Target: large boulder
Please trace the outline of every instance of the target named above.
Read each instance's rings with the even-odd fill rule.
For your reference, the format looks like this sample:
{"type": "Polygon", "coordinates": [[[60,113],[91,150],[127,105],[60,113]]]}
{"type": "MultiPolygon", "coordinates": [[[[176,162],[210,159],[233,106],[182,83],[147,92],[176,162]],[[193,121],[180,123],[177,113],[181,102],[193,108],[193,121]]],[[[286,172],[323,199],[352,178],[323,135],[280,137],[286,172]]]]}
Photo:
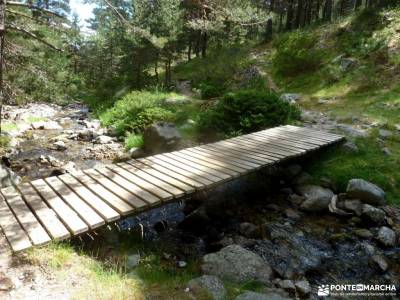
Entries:
{"type": "Polygon", "coordinates": [[[386,202],[385,197],[385,192],[381,188],[374,184],[369,182],[362,179],[351,179],[347,186],[347,195],[349,198],[358,199],[365,203],[373,205],[385,205],[386,202]]]}
{"type": "Polygon", "coordinates": [[[280,295],[280,294],[273,292],[262,293],[258,293],[250,291],[248,291],[242,294],[241,294],[234,299],[237,300],[289,300],[290,298],[285,297],[280,295]]]}
{"type": "Polygon", "coordinates": [[[202,271],[206,274],[218,276],[235,282],[241,283],[253,280],[259,281],[268,284],[272,275],[272,271],[269,265],[258,255],[237,245],[229,245],[218,252],[205,255],[203,258],[202,271]]]}
{"type": "Polygon", "coordinates": [[[151,125],[145,129],[143,134],[144,142],[144,147],[147,152],[155,154],[174,150],[178,147],[181,140],[181,136],[174,124],[163,122],[158,122],[151,125]]]}
{"type": "Polygon", "coordinates": [[[218,277],[210,275],[203,275],[203,276],[189,280],[188,287],[194,295],[200,298],[206,296],[212,299],[217,300],[221,300],[226,298],[227,292],[222,282],[218,277]]]}
{"type": "Polygon", "coordinates": [[[61,125],[60,125],[55,121],[39,121],[31,124],[31,128],[37,130],[61,130],[63,129],[61,125]]]}
{"type": "Polygon", "coordinates": [[[0,188],[8,187],[9,186],[14,185],[18,185],[21,181],[21,180],[20,176],[16,175],[13,171],[5,166],[0,164],[0,188]]]}
{"type": "Polygon", "coordinates": [[[362,207],[362,214],[361,216],[369,221],[372,221],[373,223],[380,224],[384,223],[386,216],[385,212],[382,210],[378,208],[376,208],[368,204],[364,204],[362,207]]]}
{"type": "Polygon", "coordinates": [[[334,194],[330,189],[324,188],[319,186],[311,185],[304,185],[297,188],[298,193],[305,198],[305,201],[301,204],[300,208],[306,211],[319,211],[326,210],[334,194]]]}
{"type": "Polygon", "coordinates": [[[396,245],[396,236],[395,232],[391,229],[385,226],[383,226],[379,229],[378,233],[377,237],[376,237],[378,241],[382,243],[383,245],[388,247],[392,247],[396,245]]]}
{"type": "Polygon", "coordinates": [[[287,102],[291,104],[294,104],[302,98],[302,95],[295,93],[285,93],[281,95],[280,98],[282,101],[287,102]]]}

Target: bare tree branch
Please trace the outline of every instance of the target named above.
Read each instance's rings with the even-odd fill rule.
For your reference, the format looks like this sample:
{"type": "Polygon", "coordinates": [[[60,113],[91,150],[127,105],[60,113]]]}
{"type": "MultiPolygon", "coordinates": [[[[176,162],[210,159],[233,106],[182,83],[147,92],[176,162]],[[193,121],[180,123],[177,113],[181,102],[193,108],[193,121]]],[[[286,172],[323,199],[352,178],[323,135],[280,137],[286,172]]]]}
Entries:
{"type": "Polygon", "coordinates": [[[66,17],[58,13],[51,10],[39,7],[35,5],[32,5],[28,3],[17,2],[13,1],[7,1],[7,5],[11,6],[15,6],[27,8],[33,10],[41,11],[41,12],[58,17],[58,18],[67,19],[66,17]]]}
{"type": "Polygon", "coordinates": [[[7,28],[21,32],[34,39],[37,40],[42,43],[54,50],[61,52],[65,51],[64,50],[60,48],[59,48],[45,40],[39,37],[35,34],[25,29],[14,24],[9,24],[11,25],[7,25],[7,28]]]}

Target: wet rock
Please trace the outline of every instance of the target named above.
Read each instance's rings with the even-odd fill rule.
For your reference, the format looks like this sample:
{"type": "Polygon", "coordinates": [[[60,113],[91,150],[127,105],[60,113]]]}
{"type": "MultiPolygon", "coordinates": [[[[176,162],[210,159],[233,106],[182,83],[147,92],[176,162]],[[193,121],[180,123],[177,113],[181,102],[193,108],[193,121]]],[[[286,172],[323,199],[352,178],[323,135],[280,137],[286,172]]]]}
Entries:
{"type": "Polygon", "coordinates": [[[70,139],[74,139],[82,141],[92,141],[97,135],[93,129],[84,129],[75,132],[68,137],[70,139]]]}
{"type": "Polygon", "coordinates": [[[366,219],[375,223],[376,224],[383,224],[385,220],[386,215],[384,211],[378,208],[376,208],[368,204],[364,204],[362,207],[362,212],[361,216],[366,219]]]}
{"type": "Polygon", "coordinates": [[[340,68],[342,72],[346,72],[350,70],[352,68],[357,64],[357,60],[353,58],[344,58],[344,57],[339,59],[340,67],[340,68]]]}
{"type": "Polygon", "coordinates": [[[2,188],[7,187],[13,185],[18,185],[21,181],[21,177],[17,175],[9,168],[1,164],[0,165],[0,187],[2,188]]]}
{"type": "Polygon", "coordinates": [[[61,130],[63,129],[61,125],[60,125],[55,121],[38,121],[40,122],[35,122],[31,124],[31,128],[35,130],[61,130]]]}
{"type": "Polygon", "coordinates": [[[311,293],[311,287],[309,282],[307,281],[309,280],[303,279],[305,280],[301,280],[295,281],[295,285],[296,289],[301,296],[306,296],[311,293]]]}
{"type": "Polygon", "coordinates": [[[290,180],[294,178],[296,176],[300,174],[302,170],[302,168],[301,166],[297,164],[292,164],[294,165],[290,165],[283,170],[283,174],[286,178],[290,180]]]}
{"type": "Polygon", "coordinates": [[[173,105],[184,105],[189,104],[193,101],[192,100],[188,98],[176,97],[170,97],[172,98],[168,98],[163,101],[163,104],[168,106],[173,105]]]}
{"type": "Polygon", "coordinates": [[[76,164],[74,162],[70,161],[68,162],[64,165],[62,167],[62,171],[63,169],[64,173],[75,174],[79,172],[80,171],[76,164]]]}
{"type": "Polygon", "coordinates": [[[385,246],[390,247],[392,247],[396,245],[396,236],[395,232],[391,229],[385,226],[382,226],[379,230],[376,239],[380,242],[385,246]]]}
{"type": "Polygon", "coordinates": [[[344,124],[337,124],[336,127],[339,130],[343,132],[352,137],[366,137],[368,136],[368,132],[366,130],[362,129],[355,128],[355,127],[350,125],[344,124]]]}
{"type": "Polygon", "coordinates": [[[239,225],[239,230],[242,235],[249,238],[254,238],[258,236],[260,232],[259,233],[259,228],[255,225],[251,223],[248,222],[244,222],[239,225]]]}
{"type": "Polygon", "coordinates": [[[114,138],[109,136],[103,135],[99,135],[101,136],[97,136],[94,140],[95,143],[100,144],[108,144],[113,142],[114,140],[114,138]]]}
{"type": "Polygon", "coordinates": [[[56,141],[58,142],[53,143],[54,148],[59,151],[63,151],[67,149],[67,147],[65,143],[66,142],[60,141],[56,141]]]}
{"type": "Polygon", "coordinates": [[[319,186],[311,185],[305,185],[297,188],[298,193],[305,198],[305,201],[301,204],[300,208],[306,211],[319,211],[326,210],[331,200],[334,195],[330,189],[323,188],[319,186]]]}
{"type": "Polygon", "coordinates": [[[285,93],[281,95],[280,98],[282,101],[287,102],[291,104],[294,104],[302,98],[303,97],[299,94],[295,93],[285,93]]]}
{"type": "Polygon", "coordinates": [[[142,148],[132,147],[134,148],[129,149],[128,153],[130,157],[130,158],[134,158],[134,159],[143,157],[144,155],[145,157],[145,154],[142,148]]]}
{"type": "Polygon", "coordinates": [[[382,151],[385,155],[389,155],[388,156],[392,154],[392,153],[388,147],[384,147],[383,149],[382,147],[382,151]]]}
{"type": "Polygon", "coordinates": [[[289,194],[288,201],[295,206],[299,206],[300,205],[304,202],[305,198],[305,197],[295,194],[291,194],[290,196],[289,194]]]}
{"type": "Polygon", "coordinates": [[[358,216],[360,216],[362,212],[362,207],[363,205],[360,200],[356,199],[352,200],[351,199],[347,199],[342,202],[341,208],[346,209],[344,210],[350,211],[352,212],[358,216]]]}
{"type": "Polygon", "coordinates": [[[285,279],[287,280],[280,280],[277,282],[277,286],[280,288],[288,291],[291,292],[295,291],[296,288],[294,282],[291,280],[285,279]]]}
{"type": "Polygon", "coordinates": [[[354,234],[361,238],[368,239],[372,238],[373,237],[373,233],[369,230],[367,229],[359,228],[354,230],[354,234]]]}
{"type": "Polygon", "coordinates": [[[230,280],[241,283],[252,280],[256,280],[266,284],[269,283],[272,273],[270,266],[258,255],[237,245],[231,245],[222,249],[218,252],[205,255],[203,259],[202,269],[205,274],[214,275],[230,280]]]}
{"type": "Polygon", "coordinates": [[[294,185],[303,185],[308,183],[312,180],[312,176],[306,172],[301,172],[300,174],[293,178],[292,183],[294,185]]]}
{"type": "Polygon", "coordinates": [[[153,124],[145,129],[143,134],[144,142],[144,147],[147,152],[155,154],[175,150],[179,145],[181,140],[181,136],[174,124],[163,122],[158,122],[153,124]]]}
{"type": "Polygon", "coordinates": [[[10,278],[9,278],[2,272],[0,272],[0,291],[6,292],[12,290],[14,286],[14,285],[10,278]]]}
{"type": "Polygon", "coordinates": [[[297,220],[301,218],[300,214],[295,210],[291,208],[287,208],[286,210],[285,208],[285,216],[291,219],[297,220]]]}
{"type": "Polygon", "coordinates": [[[348,141],[346,143],[342,144],[342,148],[345,152],[350,153],[357,153],[359,152],[359,148],[358,147],[354,142],[348,141]]]}
{"type": "Polygon", "coordinates": [[[384,129],[380,129],[379,132],[379,137],[383,139],[389,138],[393,136],[393,132],[389,130],[384,129]]]}
{"type": "Polygon", "coordinates": [[[208,296],[212,299],[217,300],[221,300],[226,298],[227,292],[222,282],[218,277],[209,275],[203,275],[203,276],[189,280],[188,287],[193,294],[200,297],[208,296]]]}
{"type": "Polygon", "coordinates": [[[385,192],[381,188],[374,184],[369,182],[362,179],[351,179],[348,184],[346,192],[348,197],[351,198],[358,199],[365,203],[373,205],[383,205],[386,203],[385,196],[385,192]]]}
{"type": "Polygon", "coordinates": [[[101,124],[100,120],[96,119],[91,119],[93,120],[88,121],[90,120],[84,120],[80,121],[80,124],[84,125],[87,128],[91,128],[95,130],[96,130],[100,129],[101,125],[101,124]]]}
{"type": "Polygon", "coordinates": [[[177,262],[177,266],[180,268],[185,268],[187,266],[187,262],[182,260],[180,260],[177,262]]]}
{"type": "Polygon", "coordinates": [[[132,254],[127,257],[126,266],[128,269],[132,269],[139,265],[141,257],[140,258],[140,254],[132,254]]]}
{"type": "Polygon", "coordinates": [[[285,297],[280,295],[280,294],[273,292],[262,293],[258,293],[250,291],[248,291],[242,294],[241,294],[234,299],[237,300],[289,300],[290,298],[285,297]]]}
{"type": "Polygon", "coordinates": [[[387,271],[388,267],[388,264],[386,260],[383,256],[379,255],[373,255],[371,258],[371,263],[376,266],[382,271],[384,272],[387,271]]]}

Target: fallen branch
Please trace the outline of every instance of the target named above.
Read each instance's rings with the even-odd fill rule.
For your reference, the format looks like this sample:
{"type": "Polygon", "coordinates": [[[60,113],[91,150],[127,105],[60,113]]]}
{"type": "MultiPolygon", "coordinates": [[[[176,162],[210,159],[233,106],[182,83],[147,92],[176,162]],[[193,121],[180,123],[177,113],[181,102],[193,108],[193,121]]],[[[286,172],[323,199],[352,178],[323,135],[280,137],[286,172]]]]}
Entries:
{"type": "Polygon", "coordinates": [[[27,8],[33,10],[39,11],[44,13],[58,17],[58,18],[67,19],[66,16],[64,16],[58,13],[48,9],[42,8],[38,6],[27,3],[18,2],[12,1],[7,1],[7,5],[11,6],[15,6],[27,8]]]}

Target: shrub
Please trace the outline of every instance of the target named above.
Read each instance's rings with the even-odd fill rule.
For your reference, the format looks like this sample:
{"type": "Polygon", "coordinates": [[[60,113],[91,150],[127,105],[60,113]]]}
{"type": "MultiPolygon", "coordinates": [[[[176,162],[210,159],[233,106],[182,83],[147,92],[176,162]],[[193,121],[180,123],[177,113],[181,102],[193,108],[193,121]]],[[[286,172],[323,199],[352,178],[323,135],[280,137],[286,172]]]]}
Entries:
{"type": "Polygon", "coordinates": [[[138,148],[142,147],[144,143],[143,136],[140,134],[129,133],[126,137],[124,142],[125,146],[126,149],[128,150],[132,148],[138,148]]]}
{"type": "Polygon", "coordinates": [[[225,91],[225,89],[222,85],[218,86],[213,85],[211,84],[203,83],[199,85],[199,88],[201,92],[201,98],[204,99],[208,99],[218,97],[222,95],[225,91]]]}
{"type": "Polygon", "coordinates": [[[125,131],[139,131],[153,121],[166,121],[171,119],[172,115],[169,110],[161,108],[162,103],[166,98],[172,96],[168,93],[145,91],[133,91],[114,103],[112,107],[108,109],[99,116],[102,122],[105,126],[109,126],[113,125],[116,129],[118,133],[122,135],[125,131]]]}
{"type": "Polygon", "coordinates": [[[200,114],[199,121],[199,128],[209,131],[216,131],[231,135],[235,135],[243,133],[247,133],[282,124],[294,119],[298,119],[300,114],[297,108],[279,99],[278,95],[268,92],[251,90],[247,90],[236,93],[228,93],[213,107],[200,114]]]}
{"type": "Polygon", "coordinates": [[[315,34],[299,31],[288,33],[283,35],[274,42],[274,45],[277,50],[273,58],[273,65],[275,72],[279,75],[294,76],[302,73],[314,71],[319,67],[322,62],[323,56],[323,50],[318,48],[317,45],[318,38],[315,34]]]}

